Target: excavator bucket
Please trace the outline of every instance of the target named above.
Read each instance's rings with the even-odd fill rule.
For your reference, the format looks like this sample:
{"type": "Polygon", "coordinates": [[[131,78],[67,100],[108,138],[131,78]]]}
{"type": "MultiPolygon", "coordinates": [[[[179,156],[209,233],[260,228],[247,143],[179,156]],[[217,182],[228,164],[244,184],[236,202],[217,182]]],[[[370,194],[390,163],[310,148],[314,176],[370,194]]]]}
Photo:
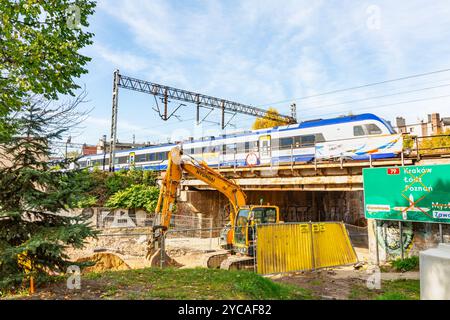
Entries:
{"type": "Polygon", "coordinates": [[[161,250],[161,241],[160,241],[162,234],[157,237],[152,233],[149,240],[147,244],[147,251],[146,258],[149,262],[149,267],[181,267],[182,265],[177,262],[172,258],[166,254],[165,250],[161,250]]]}
{"type": "Polygon", "coordinates": [[[149,262],[150,267],[173,267],[177,268],[183,266],[177,262],[172,258],[166,254],[166,252],[160,249],[159,249],[152,251],[151,255],[147,255],[147,258],[149,262]]]}

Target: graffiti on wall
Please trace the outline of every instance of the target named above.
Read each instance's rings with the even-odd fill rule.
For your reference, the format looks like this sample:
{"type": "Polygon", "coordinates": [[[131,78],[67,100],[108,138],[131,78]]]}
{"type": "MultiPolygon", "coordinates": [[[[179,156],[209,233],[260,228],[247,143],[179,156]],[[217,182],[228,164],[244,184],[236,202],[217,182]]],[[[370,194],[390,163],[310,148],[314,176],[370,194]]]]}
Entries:
{"type": "Polygon", "coordinates": [[[312,220],[311,214],[310,214],[308,206],[287,206],[283,208],[282,207],[280,214],[280,219],[287,222],[309,221],[312,220]]]}
{"type": "Polygon", "coordinates": [[[101,209],[98,218],[97,226],[103,228],[109,228],[132,227],[137,227],[136,221],[136,217],[135,210],[131,209],[101,209]]]}
{"type": "MultiPolygon", "coordinates": [[[[386,251],[386,256],[395,258],[401,256],[402,248],[402,242],[400,236],[400,230],[398,222],[394,221],[377,221],[377,231],[378,239],[380,246],[386,251]]],[[[403,247],[403,251],[405,254],[411,249],[413,241],[414,236],[413,227],[411,222],[403,223],[402,232],[403,247]]]]}

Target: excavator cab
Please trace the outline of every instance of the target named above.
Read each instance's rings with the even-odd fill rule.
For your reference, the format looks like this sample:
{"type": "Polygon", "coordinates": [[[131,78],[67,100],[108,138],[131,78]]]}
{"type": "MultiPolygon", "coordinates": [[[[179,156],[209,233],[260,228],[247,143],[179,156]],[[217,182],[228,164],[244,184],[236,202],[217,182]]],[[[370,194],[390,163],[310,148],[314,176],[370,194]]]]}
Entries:
{"type": "Polygon", "coordinates": [[[234,251],[244,254],[252,256],[254,255],[254,243],[256,240],[255,233],[257,224],[279,223],[279,208],[276,206],[269,206],[271,205],[264,206],[251,206],[241,207],[238,212],[235,223],[233,242],[234,251]]]}

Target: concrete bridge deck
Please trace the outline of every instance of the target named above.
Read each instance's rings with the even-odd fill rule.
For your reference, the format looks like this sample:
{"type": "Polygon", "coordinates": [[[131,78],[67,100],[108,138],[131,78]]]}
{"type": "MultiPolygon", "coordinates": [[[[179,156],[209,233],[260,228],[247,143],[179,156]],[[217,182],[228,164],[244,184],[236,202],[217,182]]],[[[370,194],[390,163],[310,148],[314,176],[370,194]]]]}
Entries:
{"type": "MultiPolygon", "coordinates": [[[[217,169],[227,177],[232,179],[245,190],[288,191],[354,191],[363,190],[362,172],[363,168],[376,167],[422,165],[445,163],[450,163],[450,157],[437,157],[435,158],[424,158],[420,160],[416,158],[404,158],[382,159],[370,161],[332,161],[312,163],[295,163],[267,166],[243,167],[222,167],[217,169]]],[[[184,190],[213,190],[207,185],[201,181],[188,176],[186,176],[181,185],[184,190]]]]}

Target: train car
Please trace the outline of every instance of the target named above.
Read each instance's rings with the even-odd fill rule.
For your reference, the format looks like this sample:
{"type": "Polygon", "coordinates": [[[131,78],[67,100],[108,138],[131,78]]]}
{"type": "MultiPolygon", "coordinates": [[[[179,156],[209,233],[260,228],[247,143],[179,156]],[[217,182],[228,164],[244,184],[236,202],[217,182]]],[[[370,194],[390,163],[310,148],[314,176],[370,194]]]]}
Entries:
{"type": "MultiPolygon", "coordinates": [[[[346,116],[329,119],[320,119],[266,129],[254,130],[216,136],[205,137],[196,140],[192,139],[181,143],[184,153],[198,160],[203,160],[211,167],[235,167],[258,166],[308,162],[315,160],[329,160],[338,159],[359,160],[387,158],[392,158],[401,153],[403,143],[401,134],[397,134],[388,122],[373,114],[368,113],[352,116],[346,116]]],[[[149,170],[165,170],[167,166],[167,154],[174,144],[166,144],[143,148],[116,152],[116,156],[114,170],[133,167],[149,170]]],[[[97,167],[108,170],[108,155],[101,154],[82,157],[79,162],[80,167],[97,167]]]]}

